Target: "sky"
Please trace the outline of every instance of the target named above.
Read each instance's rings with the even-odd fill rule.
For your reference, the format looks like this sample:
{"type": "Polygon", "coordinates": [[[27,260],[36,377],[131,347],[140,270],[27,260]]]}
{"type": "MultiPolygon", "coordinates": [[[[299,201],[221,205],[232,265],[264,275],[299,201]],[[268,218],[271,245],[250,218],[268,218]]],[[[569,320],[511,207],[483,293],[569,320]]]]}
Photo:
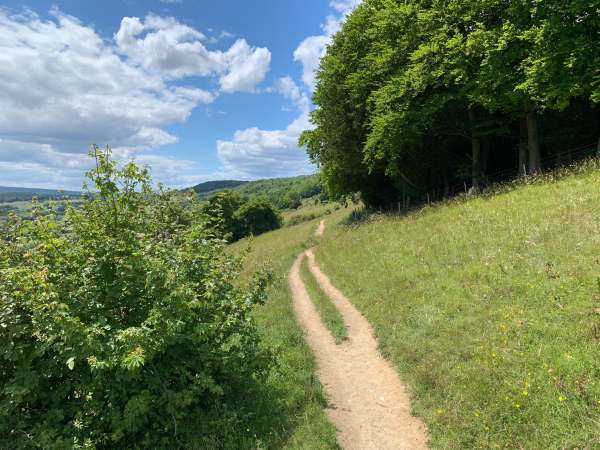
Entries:
{"type": "Polygon", "coordinates": [[[60,189],[79,189],[92,162],[87,155],[90,145],[111,146],[114,158],[122,163],[131,159],[150,166],[154,180],[173,188],[188,187],[204,181],[220,179],[257,179],[314,173],[315,169],[297,143],[300,132],[311,127],[309,119],[315,72],[328,43],[359,0],[109,0],[99,2],[72,0],[0,1],[0,185],[60,189]]]}

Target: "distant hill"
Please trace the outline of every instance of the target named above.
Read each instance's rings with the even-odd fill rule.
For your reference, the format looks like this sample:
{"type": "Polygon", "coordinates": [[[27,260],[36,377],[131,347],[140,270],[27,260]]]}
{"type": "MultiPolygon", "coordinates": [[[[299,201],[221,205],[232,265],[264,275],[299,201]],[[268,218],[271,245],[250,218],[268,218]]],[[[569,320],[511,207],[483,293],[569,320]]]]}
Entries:
{"type": "Polygon", "coordinates": [[[200,197],[205,198],[217,192],[227,189],[233,189],[249,197],[256,197],[261,196],[267,198],[280,208],[287,208],[292,202],[291,198],[296,195],[300,199],[309,198],[321,194],[323,191],[319,174],[292,177],[267,179],[252,181],[239,181],[231,180],[213,181],[202,183],[191,188],[200,195],[200,197]]]}
{"type": "Polygon", "coordinates": [[[66,197],[71,198],[76,198],[81,196],[81,192],[75,191],[64,191],[48,189],[29,188],[0,186],[0,202],[30,201],[35,197],[41,200],[62,199],[66,197]]]}
{"type": "Polygon", "coordinates": [[[231,189],[249,182],[246,181],[233,180],[218,180],[214,181],[210,181],[202,183],[192,187],[191,189],[200,194],[212,192],[227,189],[231,189]]]}

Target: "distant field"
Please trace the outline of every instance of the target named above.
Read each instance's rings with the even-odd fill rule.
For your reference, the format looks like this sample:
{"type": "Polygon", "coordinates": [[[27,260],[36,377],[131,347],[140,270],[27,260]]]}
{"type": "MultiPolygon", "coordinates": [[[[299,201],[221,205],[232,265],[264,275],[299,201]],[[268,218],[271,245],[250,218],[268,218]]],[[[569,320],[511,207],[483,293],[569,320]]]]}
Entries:
{"type": "MultiPolygon", "coordinates": [[[[8,202],[0,203],[0,220],[7,217],[10,212],[14,212],[21,217],[28,217],[31,215],[32,203],[31,201],[16,201],[12,202],[8,202]]],[[[40,202],[43,208],[48,212],[52,211],[58,214],[59,216],[63,214],[67,203],[70,202],[75,205],[79,202],[76,199],[74,200],[46,200],[40,202]]]]}

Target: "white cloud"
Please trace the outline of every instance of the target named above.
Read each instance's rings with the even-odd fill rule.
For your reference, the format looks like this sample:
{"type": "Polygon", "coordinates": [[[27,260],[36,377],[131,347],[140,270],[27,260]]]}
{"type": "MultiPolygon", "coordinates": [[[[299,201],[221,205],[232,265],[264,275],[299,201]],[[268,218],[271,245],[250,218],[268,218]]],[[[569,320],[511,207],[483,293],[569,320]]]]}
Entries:
{"type": "Polygon", "coordinates": [[[303,114],[284,130],[264,130],[254,127],[243,130],[236,131],[231,141],[217,141],[217,149],[219,158],[223,166],[221,173],[216,173],[219,177],[249,179],[288,176],[313,173],[315,168],[308,159],[305,150],[298,147],[298,137],[303,130],[311,128],[307,115],[303,114]]]}
{"type": "MultiPolygon", "coordinates": [[[[80,187],[82,174],[89,163],[86,154],[90,143],[94,142],[119,149],[129,156],[138,156],[171,167],[181,167],[176,159],[152,159],[147,151],[160,146],[176,143],[178,138],[165,130],[165,126],[186,121],[198,105],[212,103],[219,93],[174,83],[188,76],[225,77],[224,91],[251,90],[264,79],[270,60],[270,52],[266,49],[255,49],[241,39],[227,52],[207,50],[201,41],[207,38],[200,32],[169,17],[124,18],[112,42],[103,38],[91,27],[55,9],[51,10],[51,20],[44,20],[29,10],[16,15],[0,9],[0,184],[16,183],[71,188],[80,187]]],[[[154,171],[162,174],[176,185],[175,172],[157,166],[154,171]]],[[[190,160],[180,163],[189,168],[190,160]]]]}
{"type": "Polygon", "coordinates": [[[320,63],[321,58],[325,55],[326,47],[330,41],[330,37],[325,35],[319,36],[312,36],[305,39],[294,52],[294,60],[301,62],[303,69],[302,79],[306,86],[308,86],[311,91],[314,90],[315,75],[320,63]]]}
{"type": "Polygon", "coordinates": [[[218,155],[223,167],[221,171],[215,175],[222,178],[236,178],[249,179],[280,176],[288,176],[315,172],[315,166],[311,164],[304,149],[298,147],[298,139],[302,131],[312,128],[309,118],[310,101],[305,90],[314,91],[315,74],[333,34],[339,30],[344,19],[361,0],[336,0],[329,4],[338,14],[329,16],[321,27],[323,31],[322,35],[306,37],[294,52],[294,60],[301,62],[303,67],[302,80],[306,87],[302,90],[290,76],[279,78],[267,92],[277,92],[295,104],[302,114],[283,130],[265,130],[255,127],[236,131],[231,140],[221,140],[217,142],[218,155]]]}
{"type": "Polygon", "coordinates": [[[343,22],[348,14],[363,1],[361,0],[335,0],[330,2],[330,6],[340,14],[338,17],[331,15],[327,17],[325,23],[321,25],[323,31],[322,35],[308,37],[302,41],[294,52],[294,60],[301,63],[303,68],[302,80],[311,92],[314,90],[315,78],[320,62],[321,58],[325,55],[327,47],[331,41],[333,35],[339,31],[343,22]]]}
{"type": "Polygon", "coordinates": [[[224,56],[227,63],[227,72],[220,79],[220,84],[223,91],[228,93],[241,91],[242,92],[254,92],[257,85],[263,81],[269,69],[271,58],[271,54],[269,50],[265,48],[256,48],[250,47],[244,38],[236,41],[232,47],[226,52],[224,56]]]}
{"type": "MultiPolygon", "coordinates": [[[[264,79],[270,67],[271,53],[267,48],[253,48],[243,39],[237,40],[226,52],[208,50],[202,42],[208,39],[205,35],[194,29],[178,22],[173,18],[164,18],[149,14],[143,21],[136,17],[126,17],[122,19],[121,26],[114,38],[121,53],[127,56],[131,61],[147,70],[157,72],[170,79],[177,79],[189,76],[203,76],[220,75],[220,85],[223,92],[253,92],[264,79]]],[[[231,33],[223,32],[219,37],[231,37],[231,33]]]]}
{"type": "Polygon", "coordinates": [[[337,11],[343,14],[347,14],[353,10],[357,6],[363,1],[361,0],[334,0],[330,2],[330,6],[337,11]]]}
{"type": "Polygon", "coordinates": [[[309,110],[309,100],[307,96],[298,86],[290,76],[286,76],[276,80],[274,87],[277,92],[284,96],[284,98],[291,100],[303,113],[307,114],[309,110]]]}

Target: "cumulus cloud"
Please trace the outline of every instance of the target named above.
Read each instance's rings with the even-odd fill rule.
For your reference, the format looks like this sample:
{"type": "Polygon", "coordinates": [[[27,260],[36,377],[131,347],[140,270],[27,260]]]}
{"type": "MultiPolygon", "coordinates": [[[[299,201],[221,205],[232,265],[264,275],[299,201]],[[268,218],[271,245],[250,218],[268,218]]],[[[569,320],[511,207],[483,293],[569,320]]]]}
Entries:
{"type": "Polygon", "coordinates": [[[306,93],[302,92],[300,88],[290,76],[286,76],[276,80],[274,87],[277,92],[281,94],[285,98],[290,100],[305,114],[307,114],[309,110],[309,100],[306,93]]]}
{"type": "Polygon", "coordinates": [[[254,127],[243,130],[236,131],[231,141],[217,141],[218,156],[223,166],[220,176],[250,179],[299,175],[313,173],[315,169],[308,159],[306,152],[298,147],[298,137],[303,130],[311,128],[307,115],[303,114],[284,130],[264,130],[254,127]]]}
{"type": "Polygon", "coordinates": [[[269,69],[271,58],[271,54],[269,50],[265,48],[251,48],[243,38],[236,41],[233,45],[224,55],[224,59],[227,65],[227,71],[220,77],[220,85],[222,90],[228,93],[241,91],[242,92],[251,92],[255,91],[256,86],[264,80],[269,69]]]}
{"type": "MultiPolygon", "coordinates": [[[[91,27],[83,24],[77,19],[54,8],[48,21],[29,11],[14,15],[0,8],[0,92],[0,177],[5,185],[15,181],[14,174],[19,174],[18,184],[45,184],[72,188],[80,186],[82,173],[88,163],[86,153],[91,141],[122,149],[121,155],[142,157],[151,162],[148,150],[177,142],[177,138],[164,129],[169,124],[185,122],[198,105],[212,103],[220,93],[180,84],[184,78],[190,76],[213,77],[223,85],[222,92],[251,91],[263,80],[269,67],[270,53],[267,49],[252,48],[243,40],[236,42],[227,52],[207,50],[202,41],[207,38],[200,32],[169,17],[124,18],[113,41],[104,39],[91,27]]],[[[164,160],[170,167],[180,167],[175,159],[164,160]]],[[[163,175],[171,177],[176,175],[171,171],[163,175]]],[[[182,161],[188,168],[191,161],[182,161]]]]}
{"type": "MultiPolygon", "coordinates": [[[[126,17],[122,19],[121,26],[114,38],[120,51],[136,64],[148,70],[160,73],[169,78],[176,79],[188,76],[203,76],[220,75],[220,85],[223,92],[231,93],[240,91],[253,92],[264,79],[270,67],[271,53],[267,48],[253,48],[243,39],[238,39],[225,53],[219,50],[211,51],[206,48],[202,41],[209,40],[204,34],[171,18],[164,18],[149,14],[143,21],[136,17],[126,17]]],[[[223,32],[220,37],[232,37],[230,33],[223,32]]]]}
{"type": "Polygon", "coordinates": [[[294,53],[294,60],[300,62],[303,68],[302,81],[306,87],[302,88],[289,76],[278,78],[268,92],[276,92],[292,102],[300,112],[300,116],[283,130],[265,130],[255,127],[236,131],[231,140],[221,140],[217,142],[218,156],[224,168],[216,175],[221,177],[251,179],[264,177],[287,176],[314,172],[316,168],[309,160],[304,149],[298,147],[298,139],[302,131],[312,128],[309,118],[310,103],[306,89],[310,92],[314,91],[315,73],[333,35],[339,30],[345,18],[362,0],[335,0],[329,4],[338,14],[328,16],[321,26],[324,34],[316,36],[309,36],[300,43],[294,53]]]}
{"type": "Polygon", "coordinates": [[[327,17],[325,23],[321,25],[324,34],[316,36],[310,36],[303,40],[294,52],[294,60],[301,63],[303,68],[302,79],[306,86],[312,91],[314,90],[315,78],[321,59],[325,54],[327,46],[331,41],[332,36],[339,31],[343,22],[348,14],[363,1],[361,0],[335,0],[330,2],[330,6],[338,12],[338,16],[331,15],[327,17]]]}

